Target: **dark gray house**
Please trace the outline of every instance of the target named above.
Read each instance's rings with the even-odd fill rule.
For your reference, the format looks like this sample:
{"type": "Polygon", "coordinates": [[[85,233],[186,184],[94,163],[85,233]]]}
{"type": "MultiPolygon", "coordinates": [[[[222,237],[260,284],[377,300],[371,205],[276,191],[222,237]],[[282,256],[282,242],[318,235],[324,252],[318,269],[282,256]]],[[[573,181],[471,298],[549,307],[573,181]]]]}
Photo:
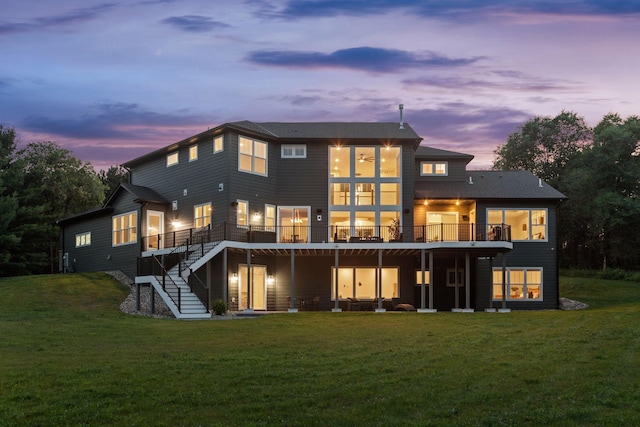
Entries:
{"type": "Polygon", "coordinates": [[[130,183],[122,184],[101,207],[61,221],[61,270],[67,272],[121,270],[141,284],[151,284],[178,317],[207,317],[210,300],[225,299],[231,310],[295,311],[299,309],[340,310],[435,310],[546,309],[558,307],[557,208],[564,196],[528,172],[467,171],[470,155],[421,146],[421,138],[405,123],[258,123],[244,121],[227,123],[125,163],[131,175],[130,183]]]}

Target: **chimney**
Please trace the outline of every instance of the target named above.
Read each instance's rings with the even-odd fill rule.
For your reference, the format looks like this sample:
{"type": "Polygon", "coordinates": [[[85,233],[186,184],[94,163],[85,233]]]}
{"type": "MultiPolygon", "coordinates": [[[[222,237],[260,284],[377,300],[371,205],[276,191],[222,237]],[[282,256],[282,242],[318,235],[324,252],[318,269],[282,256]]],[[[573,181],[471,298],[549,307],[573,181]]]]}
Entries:
{"type": "Polygon", "coordinates": [[[403,104],[399,104],[400,118],[399,130],[400,129],[404,129],[403,118],[403,104]]]}

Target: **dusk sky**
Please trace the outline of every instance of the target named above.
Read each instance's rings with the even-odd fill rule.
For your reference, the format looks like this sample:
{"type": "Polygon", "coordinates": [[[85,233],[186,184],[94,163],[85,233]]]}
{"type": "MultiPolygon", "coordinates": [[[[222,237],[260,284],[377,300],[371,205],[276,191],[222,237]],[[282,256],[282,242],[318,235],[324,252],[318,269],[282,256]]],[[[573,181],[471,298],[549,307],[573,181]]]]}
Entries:
{"type": "Polygon", "coordinates": [[[410,0],[140,0],[110,2],[87,0],[3,0],[0,18],[0,124],[16,129],[20,143],[51,140],[98,168],[107,168],[226,122],[242,120],[260,121],[399,121],[398,103],[404,104],[404,118],[429,146],[475,155],[470,168],[489,168],[495,148],[523,123],[535,116],[555,116],[563,110],[574,111],[594,127],[610,111],[625,117],[640,114],[640,0],[540,0],[536,1],[410,0]]]}

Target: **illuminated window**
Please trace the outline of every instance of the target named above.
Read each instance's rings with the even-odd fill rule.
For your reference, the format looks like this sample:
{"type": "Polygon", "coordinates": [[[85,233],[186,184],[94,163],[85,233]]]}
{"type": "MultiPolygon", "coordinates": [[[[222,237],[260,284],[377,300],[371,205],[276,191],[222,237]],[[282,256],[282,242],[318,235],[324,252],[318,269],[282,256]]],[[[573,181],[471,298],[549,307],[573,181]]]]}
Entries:
{"type": "Polygon", "coordinates": [[[211,222],[211,203],[205,203],[207,204],[202,204],[194,207],[194,228],[203,228],[209,226],[211,222]]]}
{"type": "MultiPolygon", "coordinates": [[[[376,267],[340,267],[338,270],[338,298],[342,300],[349,298],[368,299],[376,298],[376,267]]],[[[384,267],[381,272],[382,290],[382,297],[390,299],[399,297],[399,271],[397,267],[384,267]]],[[[332,267],[332,300],[335,300],[335,267],[332,267]]]]}
{"type": "Polygon", "coordinates": [[[266,204],[265,207],[265,230],[268,231],[275,231],[276,217],[276,209],[274,205],[266,204]]]}
{"type": "Polygon", "coordinates": [[[217,136],[219,137],[215,137],[213,141],[213,152],[214,154],[220,152],[222,152],[224,148],[223,143],[223,137],[221,136],[217,136]]]}
{"type": "Polygon", "coordinates": [[[91,232],[86,232],[84,233],[76,234],[75,239],[76,243],[75,246],[78,247],[90,246],[91,244],[91,232]]]}
{"type": "Polygon", "coordinates": [[[177,151],[167,155],[167,159],[166,163],[167,167],[169,167],[178,164],[179,160],[179,155],[177,151]]]}
{"type": "Polygon", "coordinates": [[[252,173],[260,175],[267,176],[267,143],[251,139],[244,137],[240,137],[238,166],[240,171],[252,173]]]}
{"type": "Polygon", "coordinates": [[[545,209],[487,209],[488,233],[492,227],[503,224],[509,225],[511,230],[511,241],[547,241],[547,219],[548,211],[545,209]]]}
{"type": "MultiPolygon", "coordinates": [[[[524,301],[531,300],[542,300],[542,268],[507,268],[505,273],[506,279],[506,300],[524,301]]],[[[502,270],[499,268],[493,268],[493,300],[502,300],[503,293],[502,278],[502,270]]]]}
{"type": "Polygon", "coordinates": [[[420,170],[421,176],[448,176],[448,162],[435,162],[423,161],[420,165],[420,170]]]}
{"type": "Polygon", "coordinates": [[[137,211],[124,214],[112,217],[112,242],[113,246],[117,246],[131,244],[137,242],[137,211]]]}
{"type": "Polygon", "coordinates": [[[237,203],[237,225],[245,227],[249,225],[248,218],[248,201],[238,200],[237,203]]]}
{"type": "Polygon", "coordinates": [[[194,161],[198,159],[198,145],[196,144],[189,146],[189,162],[194,161]]]}

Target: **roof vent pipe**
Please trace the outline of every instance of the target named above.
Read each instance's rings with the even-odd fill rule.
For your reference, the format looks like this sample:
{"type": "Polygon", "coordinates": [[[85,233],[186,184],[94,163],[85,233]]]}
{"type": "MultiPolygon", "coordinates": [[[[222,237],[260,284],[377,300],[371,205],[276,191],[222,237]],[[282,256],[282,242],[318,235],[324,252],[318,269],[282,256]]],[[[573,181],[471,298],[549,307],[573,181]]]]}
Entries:
{"type": "Polygon", "coordinates": [[[469,184],[473,184],[473,180],[471,176],[469,176],[469,184]]]}
{"type": "Polygon", "coordinates": [[[538,187],[541,188],[543,187],[541,178],[539,178],[539,180],[538,187]]]}
{"type": "Polygon", "coordinates": [[[403,118],[403,104],[399,104],[400,118],[399,130],[400,129],[404,129],[403,118]]]}

